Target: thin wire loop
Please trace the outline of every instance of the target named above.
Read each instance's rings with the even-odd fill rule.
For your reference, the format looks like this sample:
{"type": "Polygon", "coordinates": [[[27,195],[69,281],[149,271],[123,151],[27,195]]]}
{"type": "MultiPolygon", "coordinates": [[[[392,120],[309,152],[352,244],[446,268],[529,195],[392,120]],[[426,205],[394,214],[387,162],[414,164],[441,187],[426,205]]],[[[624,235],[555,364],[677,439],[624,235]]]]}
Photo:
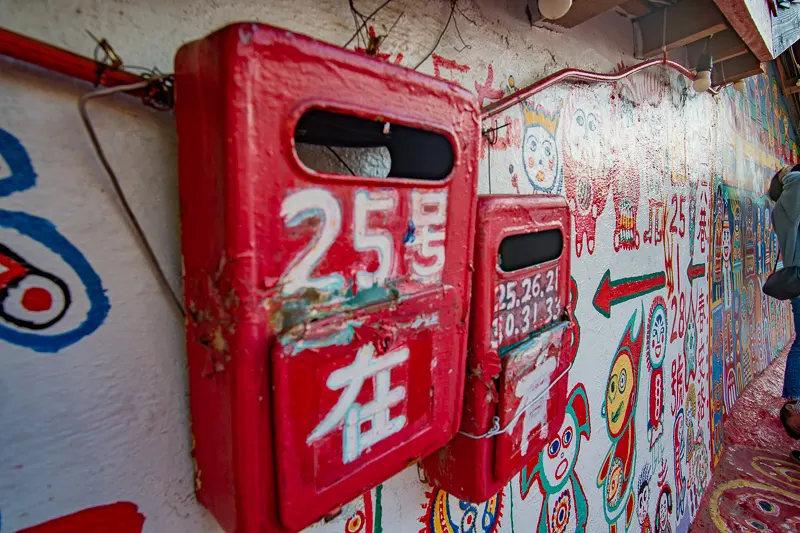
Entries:
{"type": "Polygon", "coordinates": [[[177,310],[184,317],[185,311],[183,303],[180,297],[169,282],[155,254],[143,229],[139,223],[129,204],[121,187],[119,181],[108,160],[102,148],[97,135],[90,121],[87,108],[89,100],[110,96],[117,93],[133,91],[145,88],[167,76],[163,76],[135,83],[100,89],[82,95],[78,102],[79,113],[100,161],[107,173],[126,218],[152,270],[164,291],[170,295],[177,310]]]}
{"type": "Polygon", "coordinates": [[[572,365],[569,365],[555,380],[550,383],[548,387],[529,402],[524,407],[518,411],[509,423],[501,429],[499,416],[494,416],[492,420],[492,428],[484,434],[474,434],[462,431],[458,433],[474,440],[489,438],[509,432],[513,428],[520,417],[531,407],[535,404],[557,384],[569,371],[572,365]]]}

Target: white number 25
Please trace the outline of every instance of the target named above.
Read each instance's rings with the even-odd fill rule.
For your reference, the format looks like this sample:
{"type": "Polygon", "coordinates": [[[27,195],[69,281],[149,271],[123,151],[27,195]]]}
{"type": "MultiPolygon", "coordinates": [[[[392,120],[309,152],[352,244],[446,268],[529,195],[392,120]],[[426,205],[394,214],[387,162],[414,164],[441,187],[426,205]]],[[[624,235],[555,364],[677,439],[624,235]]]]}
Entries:
{"type": "MultiPolygon", "coordinates": [[[[342,223],[341,209],[338,201],[332,193],[323,188],[309,188],[291,194],[282,202],[281,215],[287,227],[294,227],[311,218],[320,218],[319,228],[313,239],[292,261],[282,277],[282,293],[286,297],[306,288],[312,288],[328,292],[334,292],[344,288],[345,280],[343,276],[337,273],[317,278],[311,278],[311,274],[339,235],[342,223]]],[[[354,248],[358,251],[375,250],[378,254],[379,263],[375,272],[357,271],[356,276],[356,283],[359,289],[366,289],[378,285],[383,285],[391,273],[393,262],[393,241],[391,235],[384,231],[369,231],[368,222],[370,211],[392,211],[396,204],[395,197],[382,196],[375,199],[368,191],[358,191],[355,198],[354,229],[354,248]]]]}

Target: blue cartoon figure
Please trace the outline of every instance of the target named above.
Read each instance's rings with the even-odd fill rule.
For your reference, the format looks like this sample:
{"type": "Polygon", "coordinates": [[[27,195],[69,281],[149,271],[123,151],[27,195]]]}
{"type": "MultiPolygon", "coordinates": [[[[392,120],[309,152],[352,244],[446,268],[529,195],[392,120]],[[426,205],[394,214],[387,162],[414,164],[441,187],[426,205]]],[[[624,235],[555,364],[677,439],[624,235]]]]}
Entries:
{"type": "Polygon", "coordinates": [[[607,386],[602,415],[606,420],[607,431],[611,441],[611,447],[598,473],[597,486],[603,489],[605,515],[611,533],[617,533],[620,519],[624,516],[622,531],[628,531],[634,511],[635,499],[633,488],[635,483],[636,441],[635,417],[638,393],[641,356],[643,344],[642,323],[634,337],[633,332],[637,319],[635,311],[628,323],[613,360],[607,386]]]}
{"type": "Polygon", "coordinates": [[[571,393],[567,405],[564,421],[556,436],[540,454],[537,460],[523,469],[520,478],[521,495],[524,500],[536,480],[544,500],[536,533],[585,533],[588,517],[588,509],[586,495],[575,470],[580,449],[581,437],[589,439],[591,433],[588,401],[586,391],[582,384],[578,384],[571,393]]]}

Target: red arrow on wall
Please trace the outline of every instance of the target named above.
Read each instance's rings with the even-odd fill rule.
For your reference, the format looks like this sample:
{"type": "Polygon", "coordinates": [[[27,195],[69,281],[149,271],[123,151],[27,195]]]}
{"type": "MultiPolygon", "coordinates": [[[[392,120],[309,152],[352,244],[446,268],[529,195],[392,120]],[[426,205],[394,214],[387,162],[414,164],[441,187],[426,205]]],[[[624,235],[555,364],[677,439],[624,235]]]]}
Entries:
{"type": "Polygon", "coordinates": [[[693,264],[690,258],[690,260],[687,269],[687,276],[690,283],[697,279],[705,276],[706,272],[706,264],[693,264]]]}
{"type": "Polygon", "coordinates": [[[607,270],[603,276],[593,299],[593,304],[596,310],[607,318],[611,316],[611,307],[632,299],[649,293],[664,287],[666,283],[666,274],[662,272],[620,279],[615,281],[610,280],[610,270],[607,270]]]}

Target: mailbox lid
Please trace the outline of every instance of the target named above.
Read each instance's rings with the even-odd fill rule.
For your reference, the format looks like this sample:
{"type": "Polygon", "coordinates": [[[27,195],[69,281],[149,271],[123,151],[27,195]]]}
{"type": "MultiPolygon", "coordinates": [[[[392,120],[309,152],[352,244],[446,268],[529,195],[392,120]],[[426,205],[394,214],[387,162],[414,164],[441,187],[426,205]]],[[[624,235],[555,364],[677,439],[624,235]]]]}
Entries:
{"type": "Polygon", "coordinates": [[[309,525],[337,506],[346,503],[446,443],[457,429],[463,386],[463,372],[459,371],[460,349],[452,339],[458,335],[456,295],[453,290],[433,290],[404,300],[367,307],[346,317],[332,317],[295,329],[278,338],[270,356],[274,377],[274,409],[277,456],[278,498],[281,521],[289,529],[300,529],[309,525]]]}

